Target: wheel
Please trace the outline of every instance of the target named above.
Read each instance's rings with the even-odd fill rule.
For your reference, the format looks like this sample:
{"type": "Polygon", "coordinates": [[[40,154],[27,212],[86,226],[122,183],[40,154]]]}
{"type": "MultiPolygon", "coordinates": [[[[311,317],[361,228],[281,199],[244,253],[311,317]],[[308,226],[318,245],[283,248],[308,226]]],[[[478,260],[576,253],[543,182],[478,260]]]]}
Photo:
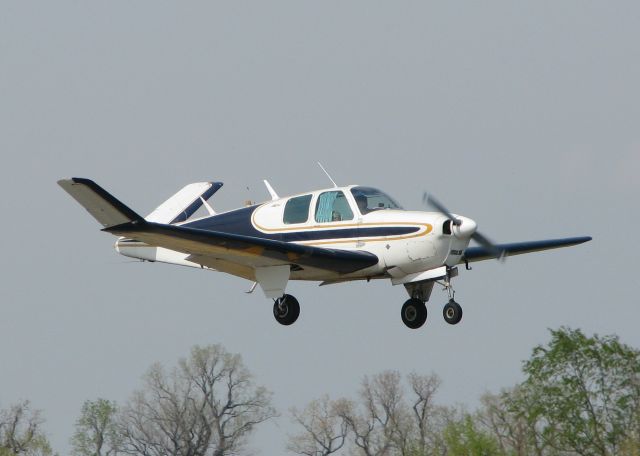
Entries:
{"type": "Polygon", "coordinates": [[[425,322],[427,318],[427,311],[425,303],[418,299],[413,298],[406,301],[402,307],[401,312],[401,317],[404,324],[411,329],[416,329],[421,327],[425,322]]]}
{"type": "Polygon", "coordinates": [[[300,313],[300,308],[299,303],[295,297],[291,295],[285,294],[280,298],[276,299],[274,303],[273,311],[275,319],[282,325],[291,325],[296,321],[300,313]]]}
{"type": "Polygon", "coordinates": [[[454,325],[460,322],[462,318],[463,312],[461,307],[458,303],[451,299],[443,308],[443,316],[446,322],[452,325],[454,325]]]}

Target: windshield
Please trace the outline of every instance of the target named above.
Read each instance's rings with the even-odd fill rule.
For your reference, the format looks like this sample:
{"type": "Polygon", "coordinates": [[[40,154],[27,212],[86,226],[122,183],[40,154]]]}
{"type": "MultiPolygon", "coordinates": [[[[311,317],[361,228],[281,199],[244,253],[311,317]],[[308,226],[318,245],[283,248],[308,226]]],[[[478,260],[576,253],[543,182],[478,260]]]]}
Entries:
{"type": "Polygon", "coordinates": [[[351,189],[351,192],[355,200],[362,215],[364,215],[375,210],[390,209],[403,209],[394,200],[383,192],[377,189],[369,187],[362,187],[358,186],[351,189]]]}

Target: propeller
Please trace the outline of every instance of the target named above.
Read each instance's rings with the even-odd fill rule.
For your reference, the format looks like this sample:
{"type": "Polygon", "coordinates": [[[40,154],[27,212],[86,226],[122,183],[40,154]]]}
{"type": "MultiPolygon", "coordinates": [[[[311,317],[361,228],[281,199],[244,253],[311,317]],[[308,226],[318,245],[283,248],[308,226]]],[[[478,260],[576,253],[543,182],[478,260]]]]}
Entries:
{"type": "MultiPolygon", "coordinates": [[[[455,217],[441,202],[431,195],[429,195],[425,192],[423,196],[423,203],[434,208],[439,212],[451,219],[454,226],[460,227],[463,221],[459,218],[455,217]]],[[[487,237],[474,229],[470,237],[483,247],[487,248],[497,259],[504,259],[506,252],[498,247],[487,237]]]]}
{"type": "Polygon", "coordinates": [[[453,225],[458,226],[462,225],[462,221],[454,216],[447,208],[434,197],[429,195],[425,192],[423,196],[423,203],[431,206],[437,209],[438,211],[452,220],[453,225]]]}

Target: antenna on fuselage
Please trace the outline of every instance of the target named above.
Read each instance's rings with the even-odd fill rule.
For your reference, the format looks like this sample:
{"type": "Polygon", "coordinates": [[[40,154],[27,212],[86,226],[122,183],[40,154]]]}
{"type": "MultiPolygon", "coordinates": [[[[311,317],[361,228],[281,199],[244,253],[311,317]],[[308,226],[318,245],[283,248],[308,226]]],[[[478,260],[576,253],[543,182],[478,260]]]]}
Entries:
{"type": "Polygon", "coordinates": [[[276,200],[280,198],[279,197],[278,195],[270,184],[267,180],[263,180],[264,183],[269,193],[272,198],[272,200],[276,200]]]}
{"type": "Polygon", "coordinates": [[[317,162],[317,163],[322,170],[333,184],[334,188],[337,188],[338,186],[336,183],[320,162],[317,162]]]}

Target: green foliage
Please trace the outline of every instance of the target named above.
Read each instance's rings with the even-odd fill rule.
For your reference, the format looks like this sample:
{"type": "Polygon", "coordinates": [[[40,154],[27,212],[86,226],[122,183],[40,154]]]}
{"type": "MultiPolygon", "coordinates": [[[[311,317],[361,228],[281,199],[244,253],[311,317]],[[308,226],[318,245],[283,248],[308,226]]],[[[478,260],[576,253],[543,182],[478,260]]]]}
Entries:
{"type": "Polygon", "coordinates": [[[72,450],[72,454],[79,456],[111,456],[117,454],[119,445],[119,436],[115,424],[115,416],[117,412],[117,408],[114,402],[103,399],[98,399],[95,401],[87,401],[83,404],[80,418],[76,421],[76,431],[71,440],[72,450]]]}
{"type": "Polygon", "coordinates": [[[496,456],[505,455],[500,450],[498,443],[495,437],[480,428],[473,416],[469,414],[465,413],[461,419],[449,423],[443,430],[443,437],[448,456],[496,456]]]}
{"type": "Polygon", "coordinates": [[[43,435],[35,436],[26,447],[13,449],[3,446],[0,447],[0,456],[55,456],[49,442],[47,438],[43,435]]]}
{"type": "Polygon", "coordinates": [[[544,441],[559,450],[587,455],[609,455],[618,454],[623,443],[627,442],[638,425],[638,411],[640,407],[640,352],[620,343],[617,336],[587,337],[579,330],[561,328],[551,332],[552,338],[548,345],[535,347],[530,359],[524,363],[523,371],[528,376],[522,387],[522,395],[511,404],[530,420],[535,420],[544,441]]]}

